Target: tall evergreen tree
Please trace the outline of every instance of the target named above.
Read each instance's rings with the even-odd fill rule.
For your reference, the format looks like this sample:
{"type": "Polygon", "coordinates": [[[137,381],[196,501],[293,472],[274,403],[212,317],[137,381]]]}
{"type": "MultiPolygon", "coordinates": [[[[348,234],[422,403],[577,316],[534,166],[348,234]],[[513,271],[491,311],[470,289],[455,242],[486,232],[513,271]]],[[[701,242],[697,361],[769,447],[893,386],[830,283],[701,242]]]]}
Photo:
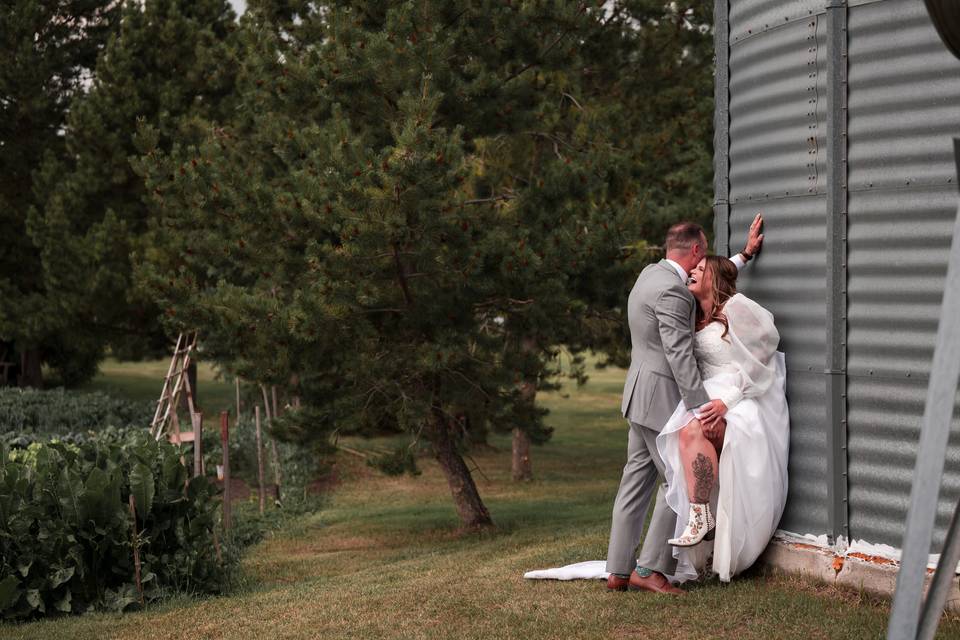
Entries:
{"type": "Polygon", "coordinates": [[[38,245],[36,230],[27,224],[28,212],[46,199],[34,179],[45,158],[62,156],[64,152],[63,130],[69,108],[88,80],[98,55],[116,21],[115,0],[11,0],[0,11],[0,130],[0,235],[3,245],[0,261],[0,339],[12,342],[23,365],[19,381],[25,385],[41,385],[41,365],[44,360],[56,366],[88,368],[87,362],[96,357],[96,346],[63,335],[63,323],[73,312],[70,301],[49,297],[50,286],[57,286],[45,276],[45,267],[58,256],[38,245]]]}
{"type": "Polygon", "coordinates": [[[241,375],[283,383],[296,373],[304,405],[300,434],[315,436],[354,424],[398,423],[429,442],[446,476],[463,525],[484,527],[491,521],[461,456],[462,416],[541,437],[548,434],[529,389],[545,388],[557,372],[552,355],[562,343],[576,349],[616,343],[622,334],[616,308],[634,276],[629,247],[650,216],[634,178],[637,142],[631,139],[649,113],[623,115],[615,65],[605,47],[625,37],[627,18],[612,20],[609,7],[574,3],[463,2],[333,2],[289,16],[278,3],[263,2],[243,18],[241,101],[234,121],[196,146],[184,145],[163,153],[155,129],[142,130],[140,170],[157,207],[156,239],[140,272],[140,280],[164,301],[169,323],[204,328],[208,353],[231,363],[241,375]]]}
{"type": "MultiPolygon", "coordinates": [[[[572,374],[582,380],[577,353],[589,349],[605,354],[603,363],[626,364],[629,358],[624,302],[631,283],[646,263],[663,255],[657,244],[669,225],[682,218],[708,222],[712,192],[712,19],[713,3],[700,0],[672,3],[637,0],[605,3],[602,23],[578,40],[578,57],[568,68],[544,74],[541,116],[526,138],[514,139],[518,145],[488,159],[484,179],[513,188],[527,176],[521,190],[534,205],[518,208],[519,219],[528,232],[524,244],[540,256],[557,248],[575,261],[559,279],[548,270],[530,281],[537,289],[520,294],[539,301],[537,309],[507,316],[506,337],[514,353],[529,360],[521,387],[523,413],[536,412],[536,392],[554,387],[557,368],[551,365],[561,344],[572,353],[572,374]],[[531,184],[529,177],[549,175],[555,164],[614,168],[594,190],[572,188],[570,179],[531,184]],[[590,237],[607,232],[615,224],[627,251],[590,237]],[[563,220],[575,220],[573,236],[562,243],[553,230],[564,228],[563,220]],[[590,207],[609,208],[600,216],[583,216],[590,207]]],[[[531,478],[530,443],[544,440],[538,421],[518,419],[513,426],[513,478],[531,478]]]]}
{"type": "Polygon", "coordinates": [[[133,138],[138,122],[148,122],[158,130],[160,148],[170,148],[174,139],[185,142],[201,140],[213,123],[224,119],[231,111],[234,92],[234,53],[231,46],[236,17],[226,0],[151,0],[123,2],[118,27],[98,60],[92,86],[72,103],[64,132],[65,154],[49,156],[37,179],[37,196],[45,198],[28,220],[34,244],[47,257],[42,268],[47,300],[67,307],[55,331],[68,335],[67,342],[84,341],[97,356],[106,345],[123,358],[166,352],[168,343],[159,323],[159,307],[131,285],[131,255],[144,249],[149,214],[143,182],[133,171],[129,160],[135,153],[133,138]]]}

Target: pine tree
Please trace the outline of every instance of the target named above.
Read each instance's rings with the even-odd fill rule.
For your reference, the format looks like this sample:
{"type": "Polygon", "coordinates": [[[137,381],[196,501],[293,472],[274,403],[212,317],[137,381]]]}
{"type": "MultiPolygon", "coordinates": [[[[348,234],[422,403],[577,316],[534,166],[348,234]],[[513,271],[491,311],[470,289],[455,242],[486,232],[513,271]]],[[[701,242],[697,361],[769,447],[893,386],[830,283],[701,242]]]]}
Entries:
{"type": "Polygon", "coordinates": [[[43,360],[70,369],[89,369],[89,363],[97,358],[97,347],[82,339],[75,340],[62,333],[64,320],[73,313],[73,300],[50,298],[48,291],[58,284],[45,276],[45,266],[58,255],[37,245],[37,230],[27,224],[29,210],[42,204],[46,194],[39,193],[35,177],[46,157],[60,157],[64,151],[62,132],[71,103],[83,90],[98,55],[115,23],[116,9],[114,0],[80,0],[53,2],[37,0],[13,0],[0,11],[0,149],[0,233],[4,246],[0,259],[0,340],[12,341],[23,365],[19,383],[36,387],[42,383],[41,366],[43,360]]]}
{"type": "MultiPolygon", "coordinates": [[[[709,220],[712,191],[712,3],[697,1],[684,3],[634,2],[606,3],[603,21],[579,42],[577,61],[552,74],[544,74],[540,125],[531,128],[541,146],[528,144],[499,155],[505,166],[489,163],[484,179],[515,187],[518,176],[548,176],[559,168],[561,179],[522,186],[525,196],[540,199],[518,213],[529,233],[524,242],[529,250],[540,256],[554,252],[575,258],[559,280],[550,271],[529,281],[541,289],[520,294],[539,301],[537,307],[546,314],[521,313],[508,316],[507,336],[526,365],[520,389],[524,414],[534,414],[537,391],[553,389],[559,369],[551,364],[562,344],[571,356],[569,375],[584,381],[581,352],[589,349],[606,355],[606,363],[626,365],[629,355],[624,302],[633,280],[647,262],[662,255],[657,248],[637,239],[661,239],[668,225],[681,219],[709,220]],[[606,171],[601,176],[579,175],[580,189],[562,171],[570,166],[606,171]],[[564,228],[564,221],[571,221],[572,235],[557,237],[556,230],[564,228]]],[[[520,418],[513,421],[513,479],[531,479],[530,444],[544,440],[540,421],[520,418]]]]}
{"type": "Polygon", "coordinates": [[[170,325],[203,327],[207,352],[245,377],[285,384],[296,374],[305,408],[295,429],[304,439],[361,425],[398,424],[428,442],[447,478],[462,524],[475,528],[492,522],[461,455],[464,419],[545,438],[550,434],[530,391],[555,384],[559,344],[576,351],[615,344],[623,334],[619,309],[642,254],[625,250],[650,216],[633,178],[637,144],[630,139],[648,113],[623,117],[615,63],[604,48],[624,37],[606,7],[575,3],[534,5],[450,1],[400,4],[385,2],[334,2],[290,16],[278,3],[262,2],[242,19],[240,99],[234,120],[198,145],[179,145],[164,153],[154,127],[141,130],[139,168],[157,209],[155,240],[138,275],[142,284],[163,300],[170,325]]]}
{"type": "Polygon", "coordinates": [[[134,173],[129,160],[135,153],[133,138],[138,122],[149,122],[159,131],[161,148],[170,148],[172,141],[199,141],[215,122],[230,114],[234,92],[234,59],[231,43],[236,18],[227,0],[150,0],[122,4],[118,26],[98,61],[90,89],[73,101],[64,132],[65,153],[49,157],[37,179],[37,192],[46,198],[28,221],[37,247],[49,257],[43,265],[47,299],[70,300],[70,312],[58,331],[69,332],[70,340],[84,339],[98,354],[108,344],[117,356],[134,357],[167,352],[169,343],[158,321],[159,308],[131,285],[131,256],[143,252],[150,241],[147,235],[149,213],[142,179],[134,173]]]}

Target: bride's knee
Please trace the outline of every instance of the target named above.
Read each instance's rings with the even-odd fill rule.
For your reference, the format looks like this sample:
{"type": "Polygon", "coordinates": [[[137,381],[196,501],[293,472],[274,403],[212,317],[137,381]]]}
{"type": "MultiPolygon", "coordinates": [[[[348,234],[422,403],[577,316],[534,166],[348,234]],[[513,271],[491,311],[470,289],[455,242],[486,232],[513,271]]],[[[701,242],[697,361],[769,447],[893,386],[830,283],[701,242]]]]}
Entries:
{"type": "Polygon", "coordinates": [[[694,419],[679,431],[679,436],[681,445],[688,445],[694,443],[703,437],[700,420],[694,419]]]}

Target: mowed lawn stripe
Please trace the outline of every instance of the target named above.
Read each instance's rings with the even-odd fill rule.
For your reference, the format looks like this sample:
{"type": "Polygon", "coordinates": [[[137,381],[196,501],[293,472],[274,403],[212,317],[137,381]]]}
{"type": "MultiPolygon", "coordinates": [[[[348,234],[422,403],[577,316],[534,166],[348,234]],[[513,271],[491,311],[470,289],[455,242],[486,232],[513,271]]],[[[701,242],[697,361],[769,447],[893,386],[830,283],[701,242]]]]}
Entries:
{"type": "MultiPolygon", "coordinates": [[[[607,593],[601,582],[524,581],[523,571],[605,557],[611,505],[625,457],[626,428],[618,413],[622,371],[611,369],[596,373],[585,388],[570,387],[546,397],[556,432],[550,444],[533,449],[535,481],[518,485],[510,480],[510,440],[499,436],[491,438],[492,448],[472,452],[467,464],[477,465],[476,481],[498,527],[494,532],[461,533],[443,476],[430,458],[421,458],[422,476],[393,478],[378,474],[353,455],[340,455],[337,464],[341,482],[331,495],[328,507],[252,548],[244,559],[245,584],[230,596],[195,600],[183,597],[129,615],[99,614],[0,627],[0,637],[54,640],[62,638],[353,638],[672,638],[679,637],[749,639],[883,638],[889,609],[887,601],[859,592],[776,572],[756,570],[726,586],[714,580],[692,586],[684,598],[628,593],[607,593]]],[[[384,448],[397,439],[348,440],[353,449],[384,448]]],[[[941,637],[960,637],[960,619],[951,615],[941,626],[941,637]]]]}

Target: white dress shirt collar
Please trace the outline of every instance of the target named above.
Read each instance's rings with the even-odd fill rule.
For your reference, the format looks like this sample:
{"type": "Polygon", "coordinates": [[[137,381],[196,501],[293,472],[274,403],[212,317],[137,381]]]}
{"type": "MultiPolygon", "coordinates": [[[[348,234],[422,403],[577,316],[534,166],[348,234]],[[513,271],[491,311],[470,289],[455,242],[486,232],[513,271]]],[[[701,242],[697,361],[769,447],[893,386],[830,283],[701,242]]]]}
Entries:
{"type": "Polygon", "coordinates": [[[683,282],[686,283],[688,279],[688,275],[684,269],[676,262],[670,259],[663,259],[670,264],[676,271],[680,277],[683,282]]]}

